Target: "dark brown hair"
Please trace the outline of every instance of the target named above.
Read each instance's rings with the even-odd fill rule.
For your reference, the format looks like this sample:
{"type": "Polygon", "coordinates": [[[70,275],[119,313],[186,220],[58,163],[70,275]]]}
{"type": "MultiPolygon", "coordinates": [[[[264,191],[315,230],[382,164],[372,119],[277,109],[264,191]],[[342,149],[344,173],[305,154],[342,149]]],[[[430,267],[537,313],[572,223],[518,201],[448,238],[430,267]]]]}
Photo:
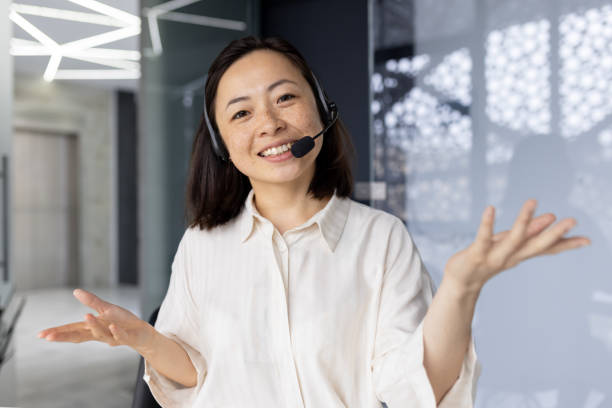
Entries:
{"type": "MultiPolygon", "coordinates": [[[[193,142],[188,174],[186,197],[186,207],[189,226],[208,230],[226,223],[236,217],[241,211],[251,187],[248,177],[243,174],[230,162],[225,162],[215,154],[212,145],[211,138],[203,113],[193,142]]],[[[340,117],[326,133],[321,149],[315,161],[316,169],[308,191],[316,200],[332,196],[335,189],[337,197],[349,197],[353,190],[352,166],[354,161],[355,153],[351,138],[340,117]]],[[[279,37],[261,38],[249,36],[231,42],[223,49],[210,66],[205,86],[205,106],[214,131],[219,135],[214,113],[214,101],[220,79],[228,68],[238,59],[255,50],[263,49],[276,51],[288,58],[300,71],[309,84],[315,97],[322,123],[326,123],[323,108],[320,104],[311,70],[301,54],[287,41],[279,37]]]]}

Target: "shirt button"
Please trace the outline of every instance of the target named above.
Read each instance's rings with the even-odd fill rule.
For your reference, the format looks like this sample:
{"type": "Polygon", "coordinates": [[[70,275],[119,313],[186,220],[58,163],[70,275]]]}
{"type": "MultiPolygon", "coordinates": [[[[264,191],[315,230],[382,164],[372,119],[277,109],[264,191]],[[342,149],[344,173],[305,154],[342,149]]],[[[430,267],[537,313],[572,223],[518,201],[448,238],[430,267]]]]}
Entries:
{"type": "Polygon", "coordinates": [[[278,237],[279,236],[275,236],[274,239],[276,244],[279,248],[283,252],[287,250],[287,247],[283,239],[278,237]]]}

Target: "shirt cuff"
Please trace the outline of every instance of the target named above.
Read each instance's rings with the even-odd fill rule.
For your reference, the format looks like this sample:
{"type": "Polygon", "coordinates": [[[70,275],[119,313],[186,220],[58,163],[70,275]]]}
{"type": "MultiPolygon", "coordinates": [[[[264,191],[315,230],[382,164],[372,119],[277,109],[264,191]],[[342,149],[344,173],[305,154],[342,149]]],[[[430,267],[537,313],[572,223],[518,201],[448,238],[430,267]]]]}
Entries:
{"type": "MultiPolygon", "coordinates": [[[[423,319],[403,349],[402,353],[409,353],[413,356],[394,356],[394,362],[387,362],[393,364],[404,364],[408,361],[421,362],[408,367],[404,366],[403,370],[406,374],[400,382],[395,384],[387,390],[385,401],[389,408],[416,406],[420,408],[464,408],[473,407],[475,402],[477,381],[480,375],[481,367],[477,359],[474,343],[472,338],[458,378],[451,388],[445,395],[440,404],[436,405],[435,395],[423,363],[424,357],[423,326],[423,319]]],[[[395,368],[401,370],[400,366],[395,368]]]]}
{"type": "Polygon", "coordinates": [[[185,350],[196,370],[197,374],[197,381],[195,386],[191,387],[187,387],[168,378],[154,369],[145,358],[145,365],[143,379],[148,385],[154,398],[162,407],[167,408],[193,406],[204,382],[207,371],[207,366],[205,360],[199,352],[174,335],[169,333],[161,333],[175,341],[185,350]]]}
{"type": "Polygon", "coordinates": [[[477,358],[473,338],[470,338],[470,342],[467,353],[462,365],[459,377],[448,392],[447,392],[438,406],[440,408],[474,407],[476,396],[477,382],[482,370],[482,367],[477,358]]]}

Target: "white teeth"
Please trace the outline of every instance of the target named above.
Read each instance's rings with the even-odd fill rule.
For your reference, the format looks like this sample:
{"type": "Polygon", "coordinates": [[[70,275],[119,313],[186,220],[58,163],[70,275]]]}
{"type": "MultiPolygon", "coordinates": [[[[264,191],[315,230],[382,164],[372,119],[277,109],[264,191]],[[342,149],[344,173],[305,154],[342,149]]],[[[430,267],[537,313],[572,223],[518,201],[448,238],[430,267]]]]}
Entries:
{"type": "Polygon", "coordinates": [[[273,147],[266,150],[260,153],[260,155],[266,157],[268,156],[281,154],[285,152],[291,148],[292,144],[293,143],[288,143],[277,147],[273,147]]]}

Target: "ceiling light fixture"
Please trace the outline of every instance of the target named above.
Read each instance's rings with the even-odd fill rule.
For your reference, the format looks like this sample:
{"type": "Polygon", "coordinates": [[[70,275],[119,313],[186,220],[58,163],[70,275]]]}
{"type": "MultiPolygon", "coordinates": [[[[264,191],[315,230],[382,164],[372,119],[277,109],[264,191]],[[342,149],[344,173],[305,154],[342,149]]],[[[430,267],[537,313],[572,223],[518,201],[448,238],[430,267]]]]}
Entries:
{"type": "Polygon", "coordinates": [[[96,48],[95,47],[138,35],[141,31],[141,25],[139,17],[107,5],[95,0],[66,0],[101,14],[88,13],[14,3],[12,3],[9,18],[37,41],[13,38],[11,42],[11,55],[23,56],[28,55],[50,55],[49,61],[43,76],[46,81],[57,79],[132,79],[140,77],[139,63],[140,55],[138,51],[96,48]],[[107,25],[120,28],[99,34],[62,44],[56,42],[20,14],[26,14],[93,24],[107,25]],[[71,58],[106,66],[113,68],[106,76],[101,70],[59,70],[59,66],[63,57],[71,58]]]}
{"type": "Polygon", "coordinates": [[[9,18],[16,24],[20,27],[30,35],[37,40],[43,45],[52,50],[55,50],[58,46],[58,44],[40,30],[19,14],[13,10],[9,14],[9,18]]]}
{"type": "Polygon", "coordinates": [[[140,25],[140,19],[139,17],[129,13],[94,0],[66,0],[83,7],[92,10],[104,15],[123,21],[128,25],[140,25]]]}
{"type": "Polygon", "coordinates": [[[122,27],[128,25],[124,20],[121,20],[105,15],[68,10],[39,6],[13,3],[11,6],[12,10],[25,15],[31,15],[56,19],[108,26],[117,26],[122,27]]]}
{"type": "Polygon", "coordinates": [[[55,79],[62,80],[106,80],[129,79],[136,79],[140,78],[140,72],[127,70],[114,69],[110,70],[105,69],[103,70],[58,70],[55,75],[55,79]]]}
{"type": "Polygon", "coordinates": [[[176,12],[168,12],[158,16],[162,19],[191,24],[221,28],[240,31],[246,30],[246,24],[242,21],[231,20],[198,15],[176,12]]]}
{"type": "Polygon", "coordinates": [[[178,9],[202,0],[171,0],[150,8],[144,8],[143,12],[147,19],[151,41],[153,55],[161,55],[163,48],[158,23],[158,19],[163,19],[178,22],[240,31],[244,31],[247,27],[246,23],[242,21],[210,17],[193,14],[174,12],[174,10],[178,9]]]}
{"type": "Polygon", "coordinates": [[[89,37],[66,43],[61,45],[62,49],[68,51],[81,50],[96,47],[96,46],[110,43],[137,35],[141,32],[140,26],[130,26],[89,37]]]}
{"type": "Polygon", "coordinates": [[[55,54],[52,54],[46,69],[43,76],[44,80],[48,82],[51,82],[54,78],[57,71],[62,58],[62,55],[58,53],[53,53],[55,54]]]}
{"type": "MultiPolygon", "coordinates": [[[[89,58],[108,59],[136,61],[140,60],[141,56],[140,52],[135,50],[129,50],[102,48],[92,48],[76,51],[65,50],[63,53],[65,57],[80,56],[89,58]]],[[[48,56],[52,55],[52,51],[48,48],[35,41],[16,38],[12,38],[11,43],[10,54],[14,56],[48,56]]]]}
{"type": "Polygon", "coordinates": [[[71,56],[65,55],[65,58],[69,58],[87,62],[99,65],[131,71],[138,71],[140,68],[140,64],[137,62],[123,60],[113,59],[104,59],[92,58],[80,55],[75,55],[71,56]]]}

